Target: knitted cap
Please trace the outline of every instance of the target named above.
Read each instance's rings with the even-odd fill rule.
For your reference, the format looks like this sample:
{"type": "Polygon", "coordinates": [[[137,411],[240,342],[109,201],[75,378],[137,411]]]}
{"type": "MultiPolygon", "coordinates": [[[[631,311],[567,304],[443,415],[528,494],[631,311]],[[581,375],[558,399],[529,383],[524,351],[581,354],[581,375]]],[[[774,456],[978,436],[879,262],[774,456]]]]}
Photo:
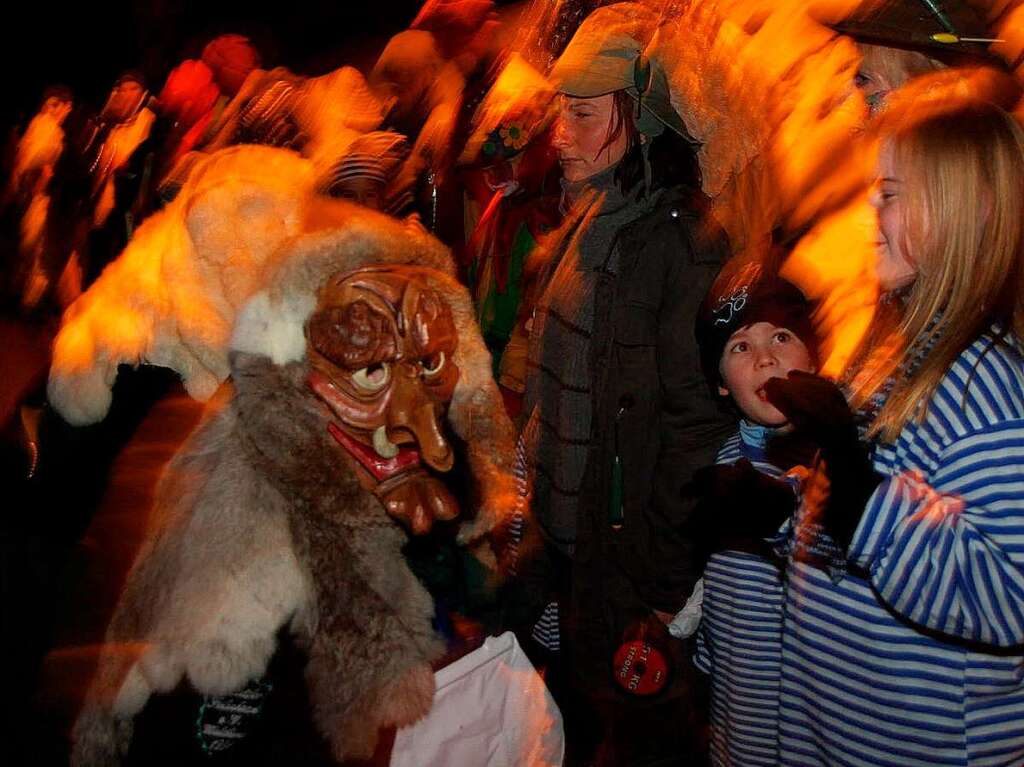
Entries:
{"type": "Polygon", "coordinates": [[[359,137],[350,144],[345,155],[332,165],[321,175],[317,185],[318,191],[328,195],[336,196],[339,189],[352,179],[365,178],[384,186],[392,181],[409,152],[409,146],[405,137],[397,133],[384,131],[375,131],[359,137]]]}
{"type": "Polygon", "coordinates": [[[765,273],[763,266],[757,262],[734,259],[725,264],[701,305],[696,321],[696,336],[700,351],[702,369],[713,390],[721,384],[719,368],[721,358],[730,337],[740,329],[759,322],[766,322],[788,329],[801,340],[816,360],[818,344],[812,317],[814,307],[794,285],[777,276],[765,273]]]}

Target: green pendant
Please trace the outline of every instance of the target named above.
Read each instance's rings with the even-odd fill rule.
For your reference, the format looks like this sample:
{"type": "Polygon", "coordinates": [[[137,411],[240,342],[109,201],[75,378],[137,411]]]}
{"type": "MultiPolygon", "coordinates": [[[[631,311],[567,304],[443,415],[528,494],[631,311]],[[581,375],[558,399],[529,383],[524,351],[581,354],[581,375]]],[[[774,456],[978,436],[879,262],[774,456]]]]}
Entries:
{"type": "Polygon", "coordinates": [[[609,511],[609,521],[613,530],[620,530],[624,524],[623,497],[623,471],[621,459],[616,455],[613,462],[612,471],[612,481],[609,511]]]}

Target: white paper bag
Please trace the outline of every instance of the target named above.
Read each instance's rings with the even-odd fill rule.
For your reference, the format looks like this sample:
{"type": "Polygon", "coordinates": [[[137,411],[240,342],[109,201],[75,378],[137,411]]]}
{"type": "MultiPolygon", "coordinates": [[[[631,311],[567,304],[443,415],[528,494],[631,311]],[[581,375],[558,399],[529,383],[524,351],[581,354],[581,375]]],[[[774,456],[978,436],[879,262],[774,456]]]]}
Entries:
{"type": "Polygon", "coordinates": [[[564,754],[564,734],[561,714],[541,678],[525,655],[511,631],[496,637],[489,637],[481,647],[435,673],[436,689],[432,710],[424,719],[397,732],[390,763],[391,767],[560,767],[564,754]]]}

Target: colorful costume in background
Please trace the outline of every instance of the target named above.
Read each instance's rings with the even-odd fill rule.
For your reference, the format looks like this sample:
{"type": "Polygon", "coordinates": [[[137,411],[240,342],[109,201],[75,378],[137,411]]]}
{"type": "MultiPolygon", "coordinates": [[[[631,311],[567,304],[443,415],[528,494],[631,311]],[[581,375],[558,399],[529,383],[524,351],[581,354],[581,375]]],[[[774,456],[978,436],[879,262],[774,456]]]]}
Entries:
{"type": "MultiPolygon", "coordinates": [[[[466,250],[468,284],[472,287],[482,334],[494,357],[495,371],[499,368],[504,350],[513,334],[526,292],[526,264],[542,236],[557,227],[560,217],[557,195],[543,195],[543,179],[532,178],[522,179],[507,162],[494,168],[463,174],[469,198],[480,214],[467,241],[466,250]],[[501,168],[506,168],[508,178],[502,178],[501,168]]],[[[546,147],[538,146],[532,154],[546,153],[546,147]]]]}

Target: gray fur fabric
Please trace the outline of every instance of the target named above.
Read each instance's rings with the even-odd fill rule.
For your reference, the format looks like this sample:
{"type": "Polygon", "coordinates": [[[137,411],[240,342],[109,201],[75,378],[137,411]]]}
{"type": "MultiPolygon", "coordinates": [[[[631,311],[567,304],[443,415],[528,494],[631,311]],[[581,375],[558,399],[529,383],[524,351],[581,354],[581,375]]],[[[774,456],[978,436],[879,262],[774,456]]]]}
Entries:
{"type": "Polygon", "coordinates": [[[131,721],[152,693],[172,690],[184,676],[201,693],[218,694],[234,691],[262,673],[274,650],[276,630],[287,623],[309,654],[307,678],[316,723],[328,740],[337,759],[372,755],[379,726],[410,724],[430,710],[434,686],[431,665],[444,648],[431,629],[433,601],[403,561],[401,549],[407,537],[372,495],[362,489],[326,431],[327,411],[305,386],[305,363],[276,367],[265,356],[232,355],[234,385],[222,391],[207,417],[170,464],[158,490],[155,526],[134,566],[110,627],[100,669],[74,731],[73,764],[116,764],[131,742],[131,721]]]}
{"type": "MultiPolygon", "coordinates": [[[[234,382],[222,385],[202,422],[170,462],[158,486],[151,524],[110,624],[97,673],[74,729],[72,762],[77,765],[116,765],[130,744],[133,719],[152,694],[171,691],[183,678],[202,694],[232,693],[263,673],[274,651],[277,631],[287,625],[309,653],[307,679],[316,722],[339,758],[371,755],[381,726],[410,724],[430,710],[434,685],[430,664],[443,649],[431,629],[433,602],[407,567],[400,551],[406,535],[371,494],[362,491],[326,432],[327,408],[306,389],[304,324],[315,303],[316,290],[328,276],[372,264],[405,263],[436,269],[429,281],[451,306],[459,339],[454,359],[461,373],[447,413],[448,426],[465,445],[465,457],[476,486],[475,513],[459,530],[459,542],[472,543],[507,519],[514,506],[514,430],[503,409],[468,292],[455,279],[452,258],[440,243],[385,217],[341,203],[292,200],[294,179],[310,175],[301,167],[281,175],[286,153],[270,156],[274,172],[239,191],[228,183],[235,165],[217,172],[213,191],[194,190],[192,208],[184,203],[149,225],[153,240],[162,243],[165,224],[184,253],[156,251],[142,234],[66,318],[50,380],[51,402],[74,423],[89,423],[104,417],[118,362],[166,364],[179,372],[192,394],[203,397],[230,372],[234,382]],[[131,338],[118,337],[110,316],[133,318],[131,338]],[[266,214],[256,226],[249,194],[266,214]],[[185,241],[178,218],[186,219],[195,236],[185,241]],[[237,262],[249,265],[236,274],[226,267],[237,262]],[[213,360],[203,367],[191,364],[192,357],[213,360]],[[161,288],[153,296],[139,287],[161,288]]],[[[212,165],[244,158],[224,155],[212,165]]]]}
{"type": "Polygon", "coordinates": [[[289,522],[298,556],[311,573],[316,605],[306,674],[316,723],[331,742],[336,757],[372,755],[379,726],[410,724],[430,709],[435,684],[430,664],[444,652],[431,627],[433,601],[406,565],[401,550],[407,535],[382,509],[376,497],[361,488],[326,429],[328,413],[307,391],[305,365],[272,366],[265,358],[236,355],[233,361],[241,440],[251,460],[290,502],[289,522]]]}

